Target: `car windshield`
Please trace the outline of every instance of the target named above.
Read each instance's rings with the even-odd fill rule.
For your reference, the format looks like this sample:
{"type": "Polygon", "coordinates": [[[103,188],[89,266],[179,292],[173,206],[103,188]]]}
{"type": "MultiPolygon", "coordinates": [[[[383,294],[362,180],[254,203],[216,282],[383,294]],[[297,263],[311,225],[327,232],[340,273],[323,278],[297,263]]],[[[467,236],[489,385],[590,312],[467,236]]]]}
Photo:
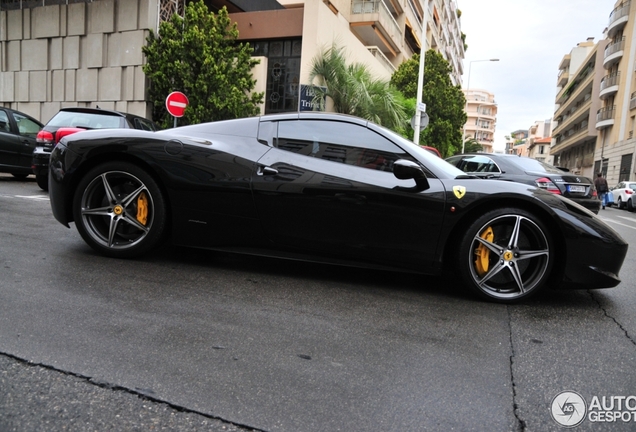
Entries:
{"type": "Polygon", "coordinates": [[[447,159],[447,161],[467,173],[500,173],[500,170],[493,160],[488,157],[479,155],[467,156],[458,155],[447,159]]]}
{"type": "Polygon", "coordinates": [[[540,172],[563,175],[564,171],[558,168],[535,159],[524,157],[513,157],[506,159],[510,162],[518,166],[525,171],[540,172]]]}
{"type": "Polygon", "coordinates": [[[433,153],[405,138],[386,128],[379,126],[384,132],[390,135],[392,140],[397,143],[409,153],[415,157],[427,167],[434,167],[435,170],[443,172],[445,178],[455,178],[458,176],[464,176],[467,174],[450,164],[433,153]]]}
{"type": "Polygon", "coordinates": [[[124,126],[122,117],[104,114],[69,111],[61,111],[51,119],[47,125],[48,126],[59,127],[73,127],[89,129],[97,129],[120,128],[124,126]]]}

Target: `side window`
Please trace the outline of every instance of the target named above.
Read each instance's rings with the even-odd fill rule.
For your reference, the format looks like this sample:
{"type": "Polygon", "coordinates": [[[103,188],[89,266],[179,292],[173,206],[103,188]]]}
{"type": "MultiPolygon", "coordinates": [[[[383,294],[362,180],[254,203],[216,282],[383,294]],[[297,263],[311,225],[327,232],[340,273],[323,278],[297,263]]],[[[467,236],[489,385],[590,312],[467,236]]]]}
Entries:
{"type": "Polygon", "coordinates": [[[149,131],[155,131],[155,129],[152,123],[144,119],[139,118],[135,118],[134,121],[134,125],[136,129],[139,129],[149,131]]]}
{"type": "Polygon", "coordinates": [[[19,114],[15,113],[14,118],[17,124],[20,135],[27,136],[35,138],[40,130],[41,126],[29,118],[19,114]]]}
{"type": "Polygon", "coordinates": [[[10,131],[10,124],[9,119],[7,114],[5,110],[0,110],[0,132],[5,132],[9,133],[10,131]]]}
{"type": "Polygon", "coordinates": [[[413,160],[410,156],[397,146],[382,136],[362,126],[344,122],[317,120],[293,120],[279,122],[278,137],[274,145],[280,149],[308,156],[369,169],[392,172],[393,163],[398,159],[406,159],[413,160]]]}

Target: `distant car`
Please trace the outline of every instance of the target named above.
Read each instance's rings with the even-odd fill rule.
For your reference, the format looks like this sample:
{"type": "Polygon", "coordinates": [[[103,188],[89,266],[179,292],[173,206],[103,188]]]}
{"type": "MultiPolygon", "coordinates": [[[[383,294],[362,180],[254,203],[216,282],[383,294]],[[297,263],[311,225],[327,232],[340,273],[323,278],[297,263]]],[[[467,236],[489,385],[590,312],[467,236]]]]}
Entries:
{"type": "Polygon", "coordinates": [[[31,168],[31,161],[33,149],[36,147],[36,136],[43,126],[39,121],[24,113],[7,108],[0,108],[0,172],[9,173],[15,177],[20,179],[25,178],[32,173],[31,168]]]}
{"type": "Polygon", "coordinates": [[[424,149],[437,156],[441,158],[442,157],[441,154],[437,148],[429,146],[422,146],[424,149]]]}
{"type": "Polygon", "coordinates": [[[629,212],[634,211],[635,206],[636,202],[633,202],[636,198],[634,195],[636,190],[636,182],[623,181],[618,183],[615,187],[611,188],[611,192],[613,196],[613,200],[616,206],[621,209],[626,208],[629,212]]]}
{"type": "Polygon", "coordinates": [[[452,156],[446,159],[450,163],[468,174],[483,178],[512,181],[523,183],[541,188],[553,193],[561,195],[574,201],[598,215],[601,204],[592,180],[588,177],[572,174],[564,170],[531,158],[505,154],[474,153],[472,154],[463,154],[452,156]]]}
{"type": "Polygon", "coordinates": [[[127,113],[96,108],[70,107],[61,109],[43,128],[37,135],[38,146],[32,151],[31,157],[32,161],[31,168],[36,177],[37,184],[44,190],[48,190],[48,180],[49,160],[52,149],[63,136],[83,130],[127,128],[151,131],[156,131],[157,127],[153,122],[143,117],[127,113]]]}

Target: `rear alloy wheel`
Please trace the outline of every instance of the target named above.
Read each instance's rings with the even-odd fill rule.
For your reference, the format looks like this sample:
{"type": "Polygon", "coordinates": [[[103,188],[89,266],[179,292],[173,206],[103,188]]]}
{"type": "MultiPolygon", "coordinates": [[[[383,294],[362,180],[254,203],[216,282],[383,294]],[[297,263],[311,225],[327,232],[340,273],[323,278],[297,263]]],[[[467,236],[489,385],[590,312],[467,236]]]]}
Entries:
{"type": "Polygon", "coordinates": [[[82,179],[76,191],[73,206],[73,213],[77,228],[84,240],[93,248],[104,255],[121,258],[127,258],[141,255],[159,244],[163,238],[166,222],[166,204],[158,185],[148,173],[134,164],[123,162],[109,162],[94,168],[82,179]]]}
{"type": "Polygon", "coordinates": [[[554,259],[554,253],[549,232],[537,217],[525,210],[514,208],[505,208],[488,212],[477,220],[468,228],[460,245],[459,258],[459,270],[465,284],[475,293],[483,298],[504,303],[508,303],[529,297],[541,289],[548,279],[554,259]]]}
{"type": "Polygon", "coordinates": [[[617,200],[617,206],[619,209],[623,209],[624,207],[624,205],[620,196],[617,200]]]}
{"type": "Polygon", "coordinates": [[[37,174],[39,175],[36,175],[36,182],[41,189],[45,191],[48,191],[48,175],[41,174],[37,174]]]}

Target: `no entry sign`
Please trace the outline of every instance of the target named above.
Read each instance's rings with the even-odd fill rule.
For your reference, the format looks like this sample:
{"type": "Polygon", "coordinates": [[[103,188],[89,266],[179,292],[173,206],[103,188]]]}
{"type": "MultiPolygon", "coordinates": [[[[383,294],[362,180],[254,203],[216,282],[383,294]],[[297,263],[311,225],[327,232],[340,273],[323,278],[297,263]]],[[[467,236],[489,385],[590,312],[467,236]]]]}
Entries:
{"type": "Polygon", "coordinates": [[[176,91],[171,93],[170,93],[166,99],[166,109],[172,116],[177,117],[182,117],[188,104],[188,99],[185,94],[181,92],[176,91]]]}

